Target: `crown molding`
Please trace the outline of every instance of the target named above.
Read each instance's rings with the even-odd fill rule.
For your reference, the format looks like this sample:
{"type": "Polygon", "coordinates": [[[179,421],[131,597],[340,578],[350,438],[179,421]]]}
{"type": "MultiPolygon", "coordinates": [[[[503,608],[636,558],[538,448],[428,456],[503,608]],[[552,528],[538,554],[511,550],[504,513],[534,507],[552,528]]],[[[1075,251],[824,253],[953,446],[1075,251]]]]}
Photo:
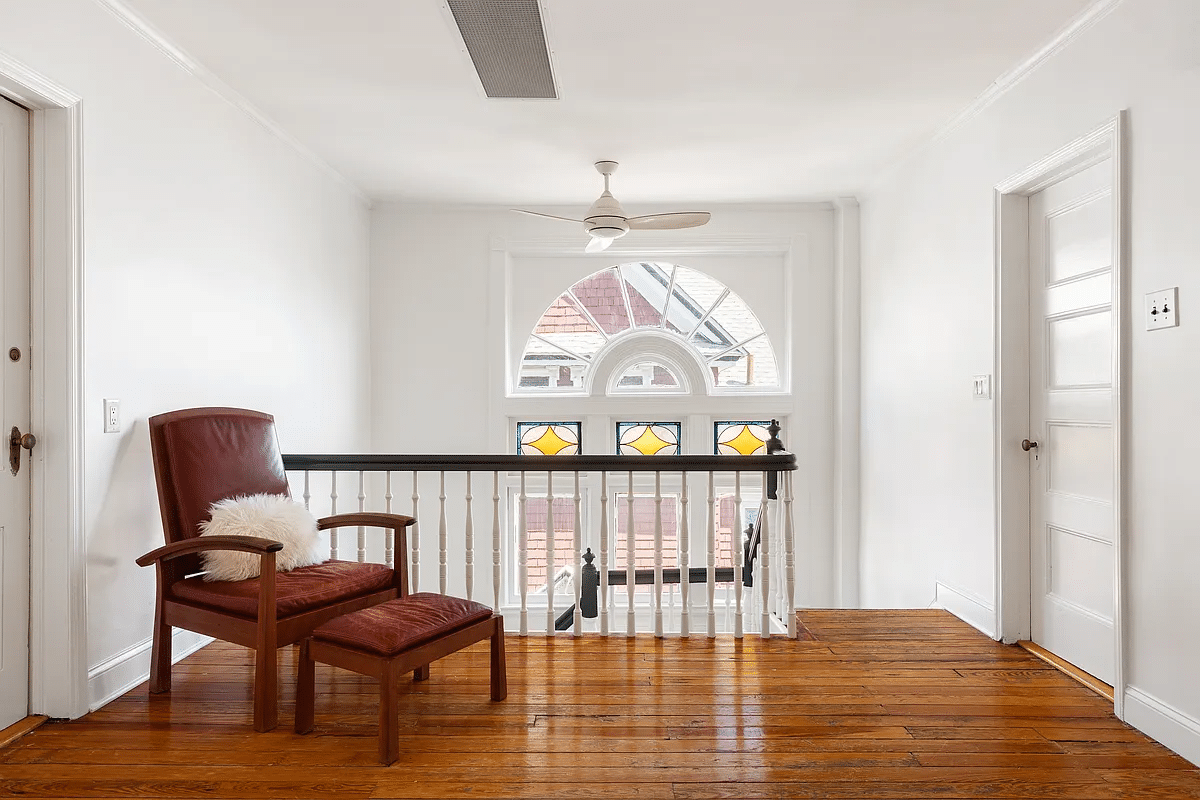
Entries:
{"type": "Polygon", "coordinates": [[[239,110],[302,157],[341,183],[361,202],[368,207],[372,207],[372,200],[353,182],[329,163],[290,134],[276,122],[184,50],[170,40],[167,36],[121,0],[94,0],[102,7],[182,69],[193,76],[209,89],[239,110]]]}
{"type": "Polygon", "coordinates": [[[1062,28],[1044,45],[1024,60],[998,77],[990,86],[950,120],[937,129],[926,141],[908,151],[898,158],[866,187],[868,193],[872,192],[902,167],[928,148],[945,140],[984,112],[1010,91],[1039,69],[1043,64],[1065,49],[1080,36],[1117,8],[1125,0],[1095,0],[1062,28]]]}

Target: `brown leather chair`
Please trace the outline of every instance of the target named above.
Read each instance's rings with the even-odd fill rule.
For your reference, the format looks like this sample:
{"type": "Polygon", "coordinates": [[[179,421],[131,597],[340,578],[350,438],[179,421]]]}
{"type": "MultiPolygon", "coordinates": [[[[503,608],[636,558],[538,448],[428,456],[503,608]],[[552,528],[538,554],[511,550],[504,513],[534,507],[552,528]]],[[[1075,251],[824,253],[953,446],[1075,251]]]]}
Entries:
{"type": "Polygon", "coordinates": [[[402,566],[398,570],[381,564],[335,561],[276,573],[275,558],[282,545],[267,539],[247,536],[199,536],[199,524],[210,517],[210,505],[228,497],[261,493],[290,494],[271,414],[235,408],[198,408],[171,412],[149,418],[149,430],[166,545],[136,559],[139,566],[157,565],[157,590],[149,689],[153,693],[169,692],[171,685],[171,627],[178,627],[255,649],[254,729],[267,732],[277,726],[278,706],[277,648],[301,641],[325,621],[408,594],[404,529],[414,522],[409,516],[377,513],[344,513],[318,520],[319,530],[355,525],[394,530],[395,549],[402,566]],[[261,576],[250,580],[207,582],[196,574],[203,571],[199,552],[222,548],[261,555],[261,576]]]}

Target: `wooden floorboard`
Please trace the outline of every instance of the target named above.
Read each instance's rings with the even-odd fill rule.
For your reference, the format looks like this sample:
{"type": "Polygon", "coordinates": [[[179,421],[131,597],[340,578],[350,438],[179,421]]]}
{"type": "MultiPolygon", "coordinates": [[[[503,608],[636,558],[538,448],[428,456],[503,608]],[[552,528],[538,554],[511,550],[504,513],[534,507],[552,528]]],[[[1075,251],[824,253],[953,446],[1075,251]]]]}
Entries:
{"type": "Polygon", "coordinates": [[[432,680],[409,686],[401,700],[400,762],[388,768],[376,764],[377,694],[373,680],[317,665],[316,728],[306,737],[293,734],[295,651],[281,649],[282,699],[279,729],[260,735],[251,730],[250,684],[253,658],[242,649],[216,642],[175,666],[173,693],[150,697],[145,684],[80,720],[48,723],[0,750],[0,797],[91,798],[541,798],[703,800],[726,798],[1054,798],[1084,800],[1200,797],[1200,770],[1112,716],[1110,703],[1020,648],[999,645],[942,611],[805,611],[800,618],[806,639],[744,639],[508,638],[509,697],[499,704],[488,701],[486,642],[434,664],[432,680]]]}

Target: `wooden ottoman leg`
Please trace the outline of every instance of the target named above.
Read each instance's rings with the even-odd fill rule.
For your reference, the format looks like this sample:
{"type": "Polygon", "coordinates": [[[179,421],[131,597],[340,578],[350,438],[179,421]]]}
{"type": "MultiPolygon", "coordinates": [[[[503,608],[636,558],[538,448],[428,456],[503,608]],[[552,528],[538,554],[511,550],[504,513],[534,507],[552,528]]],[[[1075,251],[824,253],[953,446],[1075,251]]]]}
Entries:
{"type": "Polygon", "coordinates": [[[507,695],[507,684],[503,621],[503,617],[498,615],[493,618],[494,629],[490,639],[490,652],[491,700],[496,701],[504,700],[507,695]]]}
{"type": "Polygon", "coordinates": [[[315,688],[315,665],[310,653],[311,639],[305,638],[300,644],[300,651],[298,659],[298,668],[295,713],[295,733],[304,734],[312,730],[314,722],[315,688]]]}
{"type": "Polygon", "coordinates": [[[393,659],[384,665],[380,675],[379,730],[379,761],[388,766],[398,760],[399,751],[398,736],[399,675],[398,660],[393,659]]]}

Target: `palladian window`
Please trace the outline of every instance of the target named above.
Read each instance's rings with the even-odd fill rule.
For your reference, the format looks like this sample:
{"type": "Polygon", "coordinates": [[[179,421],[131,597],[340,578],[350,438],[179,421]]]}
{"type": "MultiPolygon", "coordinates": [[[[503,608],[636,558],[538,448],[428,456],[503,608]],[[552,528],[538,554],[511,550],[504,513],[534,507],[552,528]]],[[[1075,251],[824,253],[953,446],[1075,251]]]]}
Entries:
{"type": "MultiPolygon", "coordinates": [[[[619,343],[639,335],[676,342],[674,349],[689,354],[710,391],[767,390],[780,387],[777,361],[765,330],[746,303],[722,283],[696,270],[667,263],[637,262],[607,268],[578,281],[552,303],[536,324],[527,341],[519,368],[518,393],[592,392],[592,368],[600,356],[619,343]]],[[[679,372],[679,366],[653,356],[654,348],[649,348],[646,357],[627,361],[602,392],[661,393],[696,391],[679,372]]]]}

